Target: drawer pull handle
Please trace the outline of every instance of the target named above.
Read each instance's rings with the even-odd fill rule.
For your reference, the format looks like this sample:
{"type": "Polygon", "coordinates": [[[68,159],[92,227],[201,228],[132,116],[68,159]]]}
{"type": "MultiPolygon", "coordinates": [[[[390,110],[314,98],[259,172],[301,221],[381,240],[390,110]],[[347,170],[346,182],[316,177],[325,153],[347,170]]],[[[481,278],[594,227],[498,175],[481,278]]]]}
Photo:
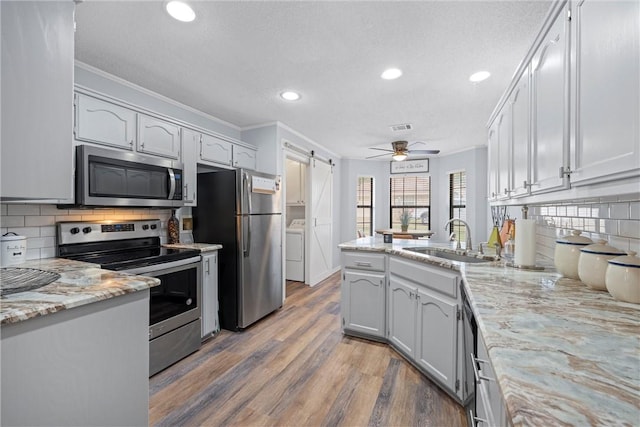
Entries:
{"type": "Polygon", "coordinates": [[[491,381],[495,381],[495,379],[482,375],[480,375],[478,370],[477,367],[477,363],[484,363],[482,364],[488,363],[487,361],[480,359],[474,357],[473,353],[470,353],[469,355],[471,359],[474,372],[474,376],[476,380],[479,384],[482,380],[491,381]]]}
{"type": "Polygon", "coordinates": [[[472,423],[473,426],[477,426],[477,423],[480,422],[487,424],[488,424],[488,421],[485,419],[479,418],[481,417],[474,416],[472,410],[469,410],[469,416],[472,421],[473,425],[472,423]]]}
{"type": "Polygon", "coordinates": [[[354,263],[358,266],[370,267],[373,265],[369,262],[361,262],[359,261],[354,263]]]}

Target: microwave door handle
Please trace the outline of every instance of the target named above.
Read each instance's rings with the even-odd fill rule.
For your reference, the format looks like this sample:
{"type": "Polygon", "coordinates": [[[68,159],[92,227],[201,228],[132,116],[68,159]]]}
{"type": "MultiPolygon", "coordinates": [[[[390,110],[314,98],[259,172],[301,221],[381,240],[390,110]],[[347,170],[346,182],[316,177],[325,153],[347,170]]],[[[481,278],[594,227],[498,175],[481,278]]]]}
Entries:
{"type": "Polygon", "coordinates": [[[169,183],[170,185],[168,199],[172,201],[175,193],[176,186],[176,182],[175,175],[173,169],[169,168],[168,167],[169,183]]]}

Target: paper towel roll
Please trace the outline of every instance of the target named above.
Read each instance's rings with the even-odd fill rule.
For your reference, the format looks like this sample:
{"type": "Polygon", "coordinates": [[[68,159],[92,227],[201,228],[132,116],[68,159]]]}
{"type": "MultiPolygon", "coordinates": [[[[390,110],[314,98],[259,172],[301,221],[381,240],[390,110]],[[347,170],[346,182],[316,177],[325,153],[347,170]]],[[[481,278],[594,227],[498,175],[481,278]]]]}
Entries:
{"type": "Polygon", "coordinates": [[[514,264],[521,266],[535,266],[536,260],[536,222],[532,219],[517,219],[515,229],[515,249],[514,264]]]}

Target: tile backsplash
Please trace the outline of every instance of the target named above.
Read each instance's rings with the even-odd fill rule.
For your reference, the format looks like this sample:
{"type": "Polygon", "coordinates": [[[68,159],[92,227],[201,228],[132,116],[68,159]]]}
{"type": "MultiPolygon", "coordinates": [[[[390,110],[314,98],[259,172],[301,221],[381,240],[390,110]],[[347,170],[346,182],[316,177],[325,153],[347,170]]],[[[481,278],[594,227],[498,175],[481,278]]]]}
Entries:
{"type": "MultiPolygon", "coordinates": [[[[110,208],[82,209],[58,209],[56,205],[38,204],[4,204],[0,205],[0,235],[11,232],[27,237],[27,259],[35,259],[56,257],[56,223],[64,221],[124,220],[141,219],[159,219],[162,223],[162,238],[164,243],[167,235],[167,222],[171,215],[171,209],[132,209],[110,208]]],[[[188,209],[190,216],[190,208],[181,208],[188,209]]]]}
{"type": "Polygon", "coordinates": [[[538,254],[553,259],[556,239],[569,233],[573,230],[580,230],[584,236],[588,237],[595,241],[599,239],[607,240],[610,245],[625,251],[634,251],[640,253],[640,194],[623,196],[612,196],[529,207],[529,217],[537,221],[537,248],[538,254]]]}

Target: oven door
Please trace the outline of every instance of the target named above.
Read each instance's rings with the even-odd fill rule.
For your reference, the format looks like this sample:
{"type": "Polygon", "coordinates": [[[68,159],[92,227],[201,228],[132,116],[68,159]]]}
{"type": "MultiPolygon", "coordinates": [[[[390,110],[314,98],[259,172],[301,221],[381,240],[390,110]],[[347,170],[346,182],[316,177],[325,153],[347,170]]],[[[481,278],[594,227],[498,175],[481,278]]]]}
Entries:
{"type": "Polygon", "coordinates": [[[150,314],[149,339],[151,340],[174,330],[201,317],[201,269],[200,256],[183,260],[126,270],[127,273],[156,277],[161,280],[161,285],[150,288],[150,314]]]}

